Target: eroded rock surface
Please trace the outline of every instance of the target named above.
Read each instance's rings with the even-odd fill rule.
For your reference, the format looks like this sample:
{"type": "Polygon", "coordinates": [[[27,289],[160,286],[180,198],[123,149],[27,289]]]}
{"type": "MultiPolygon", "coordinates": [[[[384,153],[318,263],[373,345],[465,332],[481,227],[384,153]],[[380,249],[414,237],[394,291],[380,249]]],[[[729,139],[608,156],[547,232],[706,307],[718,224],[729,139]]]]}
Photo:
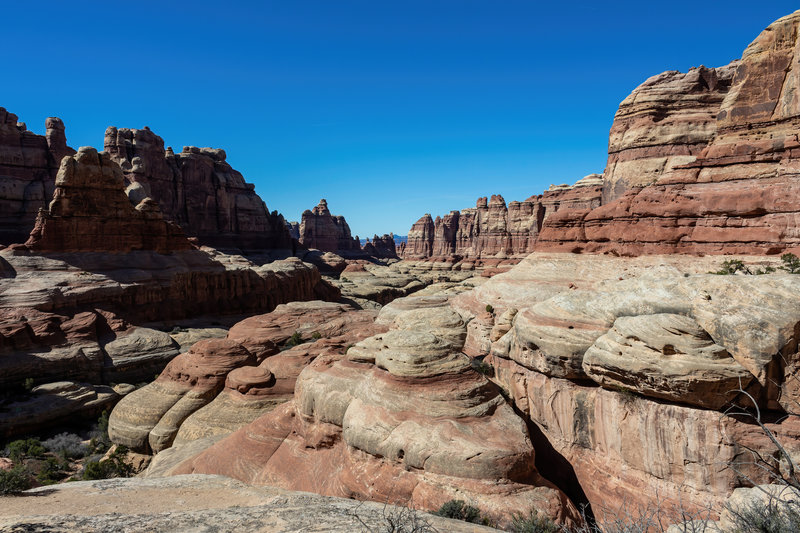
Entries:
{"type": "Polygon", "coordinates": [[[358,238],[351,235],[350,228],[343,216],[335,216],[331,214],[325,199],[321,199],[318,205],[311,210],[303,211],[299,229],[299,242],[306,247],[335,253],[359,252],[361,248],[358,238]]]}

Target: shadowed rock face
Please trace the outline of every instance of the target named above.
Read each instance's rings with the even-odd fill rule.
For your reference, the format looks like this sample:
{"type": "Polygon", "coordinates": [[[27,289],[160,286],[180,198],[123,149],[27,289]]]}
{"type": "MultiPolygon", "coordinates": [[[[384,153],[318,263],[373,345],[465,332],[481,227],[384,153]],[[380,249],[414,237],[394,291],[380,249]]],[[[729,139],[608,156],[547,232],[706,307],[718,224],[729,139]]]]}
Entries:
{"type": "Polygon", "coordinates": [[[89,147],[82,147],[75,156],[63,158],[56,180],[53,198],[47,210],[43,210],[38,214],[36,224],[26,244],[29,249],[36,252],[62,253],[75,252],[113,252],[122,253],[138,250],[150,250],[160,253],[192,249],[191,245],[184,235],[180,227],[164,220],[156,203],[150,198],[144,198],[134,207],[123,191],[124,184],[121,168],[107,155],[89,147]]]}
{"type": "Polygon", "coordinates": [[[46,120],[46,136],[41,136],[28,131],[24,123],[19,123],[16,115],[0,107],[0,244],[5,245],[25,242],[33,227],[39,209],[44,207],[52,196],[57,173],[62,157],[76,153],[66,143],[64,123],[59,119],[51,117],[46,120]]]}
{"type": "Polygon", "coordinates": [[[200,243],[219,248],[238,248],[246,250],[259,250],[275,248],[291,248],[291,239],[283,218],[276,213],[270,214],[265,204],[255,192],[252,184],[246,183],[242,175],[227,163],[225,151],[220,149],[185,147],[181,153],[175,154],[170,147],[165,150],[163,140],[147,128],[141,130],[110,127],[105,132],[104,150],[121,166],[129,194],[138,203],[139,196],[149,196],[155,200],[166,218],[180,225],[188,236],[197,238],[200,243]]]}
{"type": "Polygon", "coordinates": [[[318,205],[311,210],[307,210],[303,212],[299,230],[299,242],[306,247],[328,252],[359,252],[361,248],[359,240],[351,235],[350,228],[343,216],[337,216],[331,215],[325,199],[321,199],[318,205]]]}
{"type": "Polygon", "coordinates": [[[454,497],[480,502],[482,510],[504,523],[515,510],[534,506],[561,522],[575,519],[575,510],[562,494],[538,474],[533,464],[533,451],[524,422],[514,414],[495,386],[471,368],[468,359],[460,351],[467,333],[462,318],[447,307],[407,310],[394,317],[390,331],[365,339],[349,349],[346,358],[320,358],[302,372],[297,383],[294,401],[264,416],[180,466],[172,472],[220,472],[256,484],[268,484],[333,495],[366,498],[378,501],[407,501],[425,508],[436,508],[454,497]],[[230,458],[230,450],[237,450],[235,459],[230,458]]]}
{"type": "Polygon", "coordinates": [[[382,236],[374,235],[372,241],[367,240],[363,248],[364,252],[374,257],[383,258],[397,258],[396,246],[393,234],[385,234],[382,236]]]}

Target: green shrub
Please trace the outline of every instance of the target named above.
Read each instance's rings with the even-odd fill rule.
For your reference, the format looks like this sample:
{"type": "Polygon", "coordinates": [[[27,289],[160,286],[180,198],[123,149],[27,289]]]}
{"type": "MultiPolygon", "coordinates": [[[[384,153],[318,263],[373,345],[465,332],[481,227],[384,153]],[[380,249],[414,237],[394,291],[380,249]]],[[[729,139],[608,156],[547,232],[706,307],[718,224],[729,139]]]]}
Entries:
{"type": "Polygon", "coordinates": [[[23,383],[23,388],[24,388],[26,392],[31,392],[34,386],[34,379],[32,378],[26,378],[23,383]]]}
{"type": "Polygon", "coordinates": [[[508,531],[515,533],[557,533],[563,529],[546,516],[540,513],[533,508],[527,515],[518,514],[514,514],[511,525],[508,531]]]}
{"type": "Polygon", "coordinates": [[[711,272],[714,274],[721,275],[732,275],[741,272],[745,274],[751,274],[750,270],[746,266],[741,260],[735,259],[725,260],[722,265],[721,269],[715,272],[711,272]]]}
{"type": "Polygon", "coordinates": [[[473,506],[467,504],[462,500],[450,500],[442,505],[434,514],[447,518],[456,519],[472,523],[481,524],[486,524],[488,521],[482,517],[479,509],[473,506]]]}
{"type": "Polygon", "coordinates": [[[42,457],[46,451],[39,440],[36,438],[28,438],[30,439],[17,440],[10,443],[7,448],[7,454],[10,459],[15,462],[18,462],[26,458],[35,458],[42,457]]]}
{"type": "Polygon", "coordinates": [[[475,359],[471,359],[470,363],[473,369],[482,374],[488,377],[493,377],[495,373],[494,367],[490,364],[482,360],[475,359]]]}
{"type": "Polygon", "coordinates": [[[795,533],[800,531],[800,502],[794,501],[785,501],[780,498],[770,498],[765,502],[751,502],[742,509],[736,509],[728,508],[734,519],[735,531],[754,533],[795,533]]]}
{"type": "Polygon", "coordinates": [[[91,433],[91,437],[88,449],[88,453],[93,454],[102,453],[108,450],[111,445],[111,442],[108,433],[109,415],[107,411],[103,411],[91,433]]]}
{"type": "Polygon", "coordinates": [[[792,274],[800,274],[800,259],[795,254],[789,253],[784,253],[781,257],[783,264],[780,268],[792,274]]]}
{"type": "Polygon", "coordinates": [[[128,451],[126,447],[122,446],[118,446],[114,452],[106,459],[99,461],[90,461],[86,463],[81,477],[85,480],[91,480],[106,479],[122,477],[131,477],[134,473],[132,467],[123,461],[128,451]]]}
{"type": "Polygon", "coordinates": [[[303,343],[302,335],[296,330],[289,339],[285,342],[284,346],[288,348],[296,346],[303,343]]]}
{"type": "Polygon", "coordinates": [[[31,479],[30,472],[20,464],[8,470],[0,470],[0,494],[5,495],[18,493],[31,488],[31,479]]]}
{"type": "Polygon", "coordinates": [[[493,313],[494,311],[494,309],[492,305],[488,304],[485,307],[485,311],[489,313],[493,313]]]}
{"type": "Polygon", "coordinates": [[[322,334],[317,331],[316,331],[312,334],[312,338],[315,340],[318,340],[322,338],[322,334]]]}
{"type": "Polygon", "coordinates": [[[64,476],[69,467],[68,463],[63,463],[54,457],[48,457],[37,475],[37,480],[41,483],[46,485],[55,483],[61,480],[64,476]]]}

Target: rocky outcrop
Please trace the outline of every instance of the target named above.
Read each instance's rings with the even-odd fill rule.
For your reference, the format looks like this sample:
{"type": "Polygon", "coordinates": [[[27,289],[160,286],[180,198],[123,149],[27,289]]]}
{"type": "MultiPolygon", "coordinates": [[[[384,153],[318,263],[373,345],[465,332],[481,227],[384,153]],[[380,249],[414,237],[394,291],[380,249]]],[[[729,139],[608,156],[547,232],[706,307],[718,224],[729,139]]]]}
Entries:
{"type": "Polygon", "coordinates": [[[46,120],[46,133],[44,137],[28,131],[24,123],[20,123],[17,116],[0,107],[0,244],[5,245],[24,242],[33,228],[38,210],[44,207],[52,196],[57,172],[62,158],[75,153],[66,143],[64,123],[59,119],[51,117],[46,120]]]}
{"type": "MultiPolygon", "coordinates": [[[[706,142],[687,134],[677,135],[686,153],[683,162],[676,158],[649,173],[636,170],[634,174],[646,176],[646,187],[629,189],[620,196],[629,178],[614,168],[614,153],[610,157],[609,167],[620,179],[603,198],[616,199],[580,216],[556,215],[545,227],[536,246],[536,250],[604,252],[626,255],[670,253],[717,254],[773,254],[800,248],[800,230],[797,223],[800,207],[793,199],[797,197],[798,179],[797,163],[800,153],[796,130],[800,115],[796,100],[798,81],[796,48],[800,13],[795,13],[773,23],[745,51],[741,60],[721,69],[692,71],[681,80],[693,79],[697,91],[690,91],[690,95],[704,95],[709,104],[724,95],[710,93],[712,86],[723,89],[730,72],[734,72],[730,87],[717,107],[715,124],[711,125],[705,118],[707,110],[693,118],[695,126],[688,124],[680,129],[711,137],[706,142]]],[[[639,114],[658,116],[661,104],[653,102],[640,109],[639,114]]],[[[634,136],[645,136],[647,130],[660,135],[657,125],[634,136]]],[[[612,147],[617,142],[612,129],[612,147]]],[[[670,73],[664,80],[678,76],[670,73]]]]}
{"type": "Polygon", "coordinates": [[[456,497],[479,503],[488,516],[505,524],[515,510],[535,508],[557,520],[567,523],[577,518],[575,509],[559,491],[537,473],[533,463],[534,452],[525,426],[504,401],[497,388],[470,367],[469,360],[459,352],[466,334],[464,322],[451,310],[441,307],[408,311],[395,316],[391,331],[362,340],[347,351],[347,358],[322,357],[304,370],[298,379],[294,401],[262,417],[178,467],[173,472],[219,472],[249,482],[380,501],[403,501],[431,510],[456,497]],[[237,450],[235,462],[230,459],[230,450],[237,450]]]}
{"type": "Polygon", "coordinates": [[[457,533],[477,533],[498,531],[491,528],[458,520],[448,519],[400,506],[320,496],[303,492],[293,492],[271,487],[252,487],[222,476],[191,475],[152,479],[133,478],[65,483],[29,490],[20,498],[5,498],[0,514],[0,529],[12,531],[27,530],[60,533],[75,531],[111,532],[166,531],[248,531],[254,533],[279,533],[310,532],[349,533],[362,530],[382,531],[392,523],[413,524],[430,530],[457,533]],[[40,504],[31,509],[31,498],[40,504]]]}
{"type": "Polygon", "coordinates": [[[371,256],[379,258],[397,258],[396,246],[393,234],[385,234],[382,236],[374,235],[372,242],[368,239],[363,248],[364,252],[371,256]]]}
{"type": "MultiPolygon", "coordinates": [[[[795,360],[800,310],[791,297],[800,287],[800,276],[784,273],[758,276],[706,274],[721,262],[714,257],[648,256],[631,259],[597,256],[535,253],[505,274],[499,274],[476,289],[453,297],[450,304],[471,321],[466,344],[475,348],[475,356],[487,356],[498,381],[541,432],[541,440],[533,439],[538,450],[552,450],[546,464],[566,460],[574,471],[541,469],[562,487],[573,486],[572,497],[586,498],[596,509],[646,508],[656,489],[662,502],[701,507],[709,502],[718,505],[739,482],[740,469],[757,482],[765,478],[751,462],[739,457],[745,445],[764,451],[771,445],[759,428],[745,420],[721,416],[720,412],[738,403],[750,406],[750,399],[734,391],[746,389],[763,411],[782,409],[790,377],[783,366],[795,360]],[[494,314],[484,311],[487,304],[493,306],[494,314]]],[[[793,418],[770,428],[793,444],[798,428],[793,418]]],[[[748,258],[763,267],[771,264],[762,258],[748,258]]]]}
{"type": "Polygon", "coordinates": [[[549,217],[556,212],[577,212],[584,213],[600,205],[603,178],[599,175],[592,175],[578,181],[574,186],[563,185],[553,186],[540,196],[533,196],[522,202],[514,201],[507,206],[503,196],[494,195],[490,198],[479,198],[475,207],[453,212],[433,220],[429,214],[420,219],[409,232],[408,241],[401,254],[406,259],[431,259],[438,262],[457,261],[476,261],[485,265],[514,264],[533,250],[539,234],[549,217]]]}
{"type": "Polygon", "coordinates": [[[105,133],[104,150],[121,166],[132,202],[136,204],[145,196],[154,199],[167,219],[180,225],[188,237],[195,237],[202,244],[220,248],[237,248],[245,250],[261,250],[275,248],[291,249],[291,239],[284,220],[277,212],[270,213],[265,204],[255,192],[252,184],[246,183],[242,175],[227,163],[225,151],[221,149],[186,147],[177,155],[169,147],[165,149],[163,139],[148,129],[133,129],[109,127],[105,133]]]}
{"type": "Polygon", "coordinates": [[[307,210],[303,212],[299,230],[300,237],[299,242],[306,247],[334,253],[360,252],[361,248],[358,238],[351,235],[350,228],[343,216],[335,216],[331,215],[325,199],[321,199],[318,205],[311,210],[307,210]]]}
{"type": "Polygon", "coordinates": [[[35,226],[26,244],[29,249],[38,253],[99,252],[123,253],[138,250],[149,250],[161,253],[192,249],[191,245],[178,226],[164,220],[156,203],[147,196],[133,206],[123,191],[124,183],[121,168],[107,155],[89,147],[82,147],[77,154],[62,160],[55,183],[55,190],[48,208],[39,212],[35,226]]]}
{"type": "Polygon", "coordinates": [[[315,301],[311,302],[294,302],[279,306],[271,313],[248,318],[231,327],[226,338],[200,341],[188,351],[173,359],[155,381],[125,397],[115,408],[109,420],[109,434],[113,441],[138,451],[158,453],[174,445],[182,445],[199,439],[226,435],[292,399],[296,379],[305,366],[321,355],[342,354],[348,346],[387,327],[374,324],[375,312],[357,311],[347,305],[315,301]],[[279,351],[291,339],[297,346],[279,351]]]}
{"type": "Polygon", "coordinates": [[[722,102],[730,88],[738,61],[724,67],[716,68],[691,68],[688,73],[670,71],[651,77],[633,91],[620,105],[611,127],[602,203],[606,204],[620,197],[628,190],[650,185],[678,166],[693,162],[714,137],[717,130],[717,116],[722,102]]]}

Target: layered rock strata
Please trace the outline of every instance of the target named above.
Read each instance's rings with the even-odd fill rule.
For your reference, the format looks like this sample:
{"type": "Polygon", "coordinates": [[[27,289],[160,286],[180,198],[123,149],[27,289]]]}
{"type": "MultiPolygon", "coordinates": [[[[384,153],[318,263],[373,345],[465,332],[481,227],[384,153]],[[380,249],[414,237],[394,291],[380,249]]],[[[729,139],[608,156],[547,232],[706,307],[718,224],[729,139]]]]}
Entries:
{"type": "Polygon", "coordinates": [[[154,198],[167,219],[180,225],[188,236],[197,238],[201,244],[226,249],[260,250],[275,248],[291,249],[291,239],[284,220],[277,212],[270,213],[262,199],[255,193],[253,184],[246,183],[242,175],[227,163],[225,151],[221,149],[186,147],[177,155],[169,146],[165,149],[163,139],[148,129],[131,129],[110,127],[105,132],[104,149],[121,168],[133,203],[138,203],[144,197],[154,198]]]}
{"type": "Polygon", "coordinates": [[[447,215],[433,219],[427,214],[414,224],[409,232],[407,244],[403,247],[402,256],[407,259],[431,258],[436,261],[445,261],[454,259],[477,260],[483,264],[492,265],[515,263],[533,250],[539,234],[549,217],[554,213],[564,211],[586,212],[600,205],[603,180],[601,175],[592,175],[578,181],[574,186],[561,185],[552,187],[539,196],[533,196],[522,202],[514,201],[507,206],[502,196],[494,195],[489,199],[479,197],[476,207],[452,212],[447,215]]]}
{"type": "Polygon", "coordinates": [[[303,211],[299,229],[299,241],[303,246],[323,251],[339,253],[358,252],[362,249],[358,238],[351,235],[350,228],[343,216],[335,216],[331,214],[325,199],[321,199],[318,205],[311,210],[303,211]]]}
{"type": "MultiPolygon", "coordinates": [[[[791,297],[800,287],[800,276],[784,273],[758,276],[706,274],[721,262],[713,257],[652,256],[633,259],[536,253],[506,273],[497,275],[473,291],[453,297],[450,304],[471,321],[466,343],[479,356],[488,355],[497,380],[542,433],[537,443],[566,460],[574,471],[574,478],[552,471],[545,471],[563,487],[571,486],[597,509],[617,509],[625,504],[646,507],[656,489],[663,502],[701,507],[707,503],[720,504],[740,479],[736,466],[757,481],[764,475],[742,456],[745,445],[767,451],[771,443],[757,426],[719,414],[733,404],[752,406],[750,398],[735,391],[745,389],[764,411],[779,410],[796,396],[786,369],[795,360],[798,349],[795,331],[800,323],[800,309],[791,297]],[[493,314],[485,311],[486,304],[493,306],[493,314]]],[[[771,428],[789,443],[796,442],[797,426],[791,419],[771,428]]],[[[750,258],[764,266],[770,265],[761,258],[750,258]]]]}
{"type": "Polygon", "coordinates": [[[180,227],[164,220],[156,203],[149,197],[144,198],[134,206],[123,191],[124,183],[121,168],[107,155],[89,147],[82,147],[77,154],[62,160],[55,183],[55,190],[48,208],[39,212],[35,226],[26,244],[29,249],[38,253],[97,252],[123,253],[138,250],[150,250],[160,253],[192,249],[191,245],[184,235],[180,227]]]}
{"type": "MultiPolygon", "coordinates": [[[[704,111],[676,131],[663,131],[644,120],[642,130],[632,124],[620,123],[621,131],[613,130],[611,146],[617,146],[617,134],[622,133],[622,146],[629,131],[633,137],[652,135],[665,145],[676,137],[687,154],[645,173],[631,162],[632,175],[645,176],[646,187],[626,189],[632,178],[614,166],[614,153],[610,157],[610,187],[603,199],[613,200],[590,212],[574,216],[556,214],[544,228],[536,246],[537,250],[603,252],[627,255],[670,253],[717,254],[773,254],[800,248],[797,195],[800,174],[797,169],[800,147],[796,133],[800,115],[795,96],[798,92],[797,53],[799,12],[774,22],[746,49],[741,60],[721,69],[692,71],[682,79],[695,79],[695,88],[687,96],[674,96],[676,102],[702,95],[709,104],[719,100],[730,73],[734,74],[729,88],[716,109],[704,111]],[[710,111],[717,115],[713,126],[704,118],[710,111]],[[709,139],[703,142],[696,134],[709,139]]],[[[658,117],[663,105],[657,101],[650,102],[634,97],[643,103],[637,114],[658,117]]],[[[678,75],[668,74],[664,80],[678,75]]]]}
{"type": "Polygon", "coordinates": [[[312,302],[294,302],[280,306],[271,313],[248,318],[231,327],[226,338],[200,341],[187,352],[176,357],[154,382],[125,397],[112,412],[109,423],[109,434],[114,442],[138,451],[158,453],[172,446],[180,446],[195,440],[226,435],[293,398],[296,380],[303,368],[322,355],[341,354],[350,345],[387,327],[374,324],[375,312],[357,311],[346,305],[316,301],[312,302]],[[301,338],[299,345],[280,351],[278,347],[290,340],[297,342],[296,336],[301,338]]]}
{"type": "Polygon", "coordinates": [[[375,235],[371,241],[368,239],[363,248],[364,252],[374,257],[383,258],[397,258],[396,246],[393,234],[385,234],[382,236],[375,235]]]}
{"type": "Polygon", "coordinates": [[[45,137],[28,131],[24,123],[20,123],[16,115],[0,107],[0,244],[5,245],[24,242],[32,230],[39,209],[44,207],[52,196],[57,172],[62,158],[75,153],[66,143],[64,123],[59,119],[54,117],[48,118],[45,123],[46,131],[45,137]]]}
{"type": "Polygon", "coordinates": [[[491,518],[506,523],[515,510],[536,508],[558,521],[569,522],[576,518],[575,509],[559,491],[538,474],[533,464],[534,453],[523,421],[516,416],[494,386],[474,370],[460,350],[466,334],[464,322],[454,311],[440,307],[408,311],[395,316],[391,331],[365,339],[348,350],[346,358],[321,357],[300,374],[294,401],[264,416],[174,469],[173,473],[215,471],[255,484],[268,484],[327,494],[383,501],[405,501],[422,508],[434,509],[454,497],[478,503],[491,518]],[[228,453],[238,450],[234,461],[228,453]]]}

